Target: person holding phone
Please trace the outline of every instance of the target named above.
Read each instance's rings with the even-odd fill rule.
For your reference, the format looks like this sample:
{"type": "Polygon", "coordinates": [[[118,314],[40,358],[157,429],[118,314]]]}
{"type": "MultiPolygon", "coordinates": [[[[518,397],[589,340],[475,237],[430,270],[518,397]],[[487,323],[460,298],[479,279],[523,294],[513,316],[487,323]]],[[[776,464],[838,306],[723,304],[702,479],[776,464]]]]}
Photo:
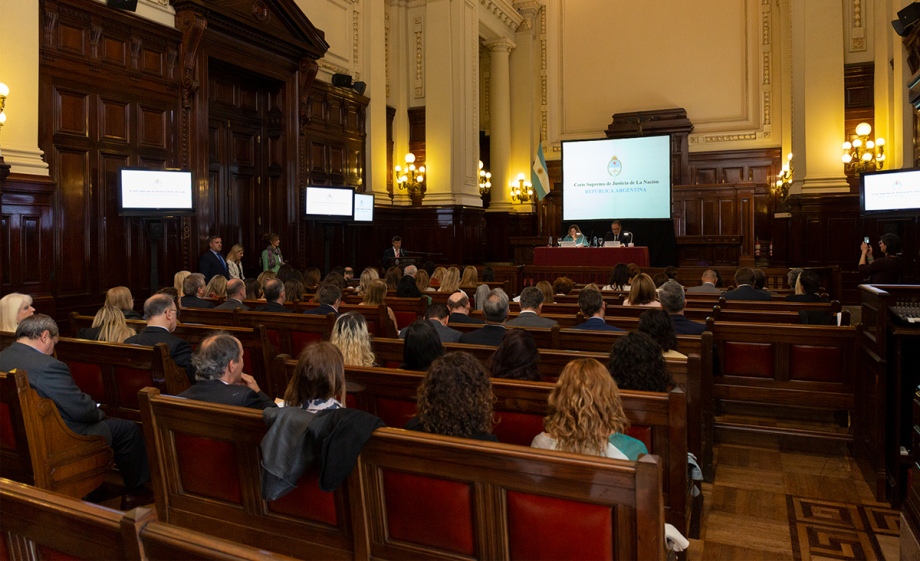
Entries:
{"type": "Polygon", "coordinates": [[[901,280],[903,262],[900,256],[901,244],[899,237],[895,234],[887,233],[882,235],[879,241],[879,246],[884,256],[873,260],[873,251],[867,235],[861,245],[861,254],[858,266],[859,273],[866,276],[866,283],[871,284],[899,284],[901,280]]]}

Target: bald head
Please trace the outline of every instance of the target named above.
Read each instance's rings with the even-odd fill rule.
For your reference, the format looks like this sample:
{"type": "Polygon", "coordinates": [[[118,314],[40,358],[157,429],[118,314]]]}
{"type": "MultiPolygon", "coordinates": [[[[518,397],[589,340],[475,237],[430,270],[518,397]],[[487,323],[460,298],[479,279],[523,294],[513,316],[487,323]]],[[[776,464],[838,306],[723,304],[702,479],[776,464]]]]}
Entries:
{"type": "Polygon", "coordinates": [[[227,297],[239,300],[246,299],[245,282],[239,279],[231,279],[227,284],[227,297]]]}

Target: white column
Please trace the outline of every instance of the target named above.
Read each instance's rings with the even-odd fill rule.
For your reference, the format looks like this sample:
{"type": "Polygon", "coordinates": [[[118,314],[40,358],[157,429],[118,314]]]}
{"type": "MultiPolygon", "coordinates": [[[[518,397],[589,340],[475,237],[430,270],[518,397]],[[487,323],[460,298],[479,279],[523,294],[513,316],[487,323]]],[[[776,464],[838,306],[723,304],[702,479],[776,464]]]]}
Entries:
{"type": "Polygon", "coordinates": [[[386,13],[391,8],[384,2],[365,2],[367,33],[364,37],[364,62],[361,79],[368,84],[365,93],[370,99],[366,117],[366,161],[365,176],[367,183],[365,192],[375,195],[379,203],[389,202],[386,186],[388,169],[387,162],[386,108],[387,104],[386,55],[386,13]]]}
{"type": "Polygon", "coordinates": [[[511,97],[509,55],[515,45],[506,39],[499,39],[485,43],[490,53],[490,159],[492,178],[491,202],[488,211],[510,211],[512,207],[509,190],[509,183],[517,174],[511,168],[511,97]]]}
{"type": "Polygon", "coordinates": [[[13,173],[49,176],[48,166],[43,159],[43,152],[38,148],[39,52],[40,29],[39,22],[39,1],[15,1],[11,0],[3,2],[1,18],[4,24],[0,36],[0,82],[5,83],[10,89],[5,111],[7,120],[0,130],[0,152],[13,173]]]}
{"type": "MultiPolygon", "coordinates": [[[[542,5],[533,1],[515,2],[515,7],[525,17],[515,35],[516,47],[510,57],[510,75],[513,86],[511,93],[511,146],[510,159],[511,179],[515,179],[518,173],[524,173],[530,182],[531,168],[539,139],[538,120],[540,78],[539,52],[535,27],[542,5]]],[[[514,204],[512,210],[523,213],[530,213],[534,211],[534,201],[529,204],[514,204]]]]}
{"type": "Polygon", "coordinates": [[[458,205],[480,207],[482,203],[478,190],[478,121],[475,117],[478,105],[478,30],[477,3],[470,0],[428,0],[426,7],[424,42],[424,55],[426,114],[426,142],[427,192],[423,205],[458,205]]]}
{"type": "Polygon", "coordinates": [[[843,5],[839,2],[801,2],[793,0],[791,4],[792,41],[792,143],[795,156],[796,186],[801,185],[802,194],[849,191],[841,158],[841,145],[845,139],[844,122],[844,68],[843,5]]]}

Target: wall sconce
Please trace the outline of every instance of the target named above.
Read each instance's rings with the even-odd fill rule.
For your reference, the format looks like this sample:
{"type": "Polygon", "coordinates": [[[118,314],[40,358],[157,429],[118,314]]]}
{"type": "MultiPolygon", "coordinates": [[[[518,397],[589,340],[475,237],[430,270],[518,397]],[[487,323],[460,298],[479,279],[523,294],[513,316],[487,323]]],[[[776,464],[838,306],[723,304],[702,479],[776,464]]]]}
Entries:
{"type": "Polygon", "coordinates": [[[869,138],[872,128],[868,123],[862,122],[857,125],[855,130],[856,136],[853,140],[844,142],[842,146],[843,150],[842,161],[847,172],[860,174],[866,171],[883,168],[885,159],[884,149],[885,141],[882,137],[874,141],[869,138]]]}
{"type": "Polygon", "coordinates": [[[773,189],[773,193],[779,196],[780,204],[777,210],[782,211],[788,210],[787,203],[794,170],[793,158],[793,154],[789,153],[787,157],[787,164],[783,165],[781,173],[777,175],[777,180],[773,189]]]}
{"type": "Polygon", "coordinates": [[[426,190],[425,181],[425,173],[426,169],[423,165],[417,168],[414,163],[416,158],[414,154],[410,152],[405,155],[406,168],[395,165],[396,179],[399,189],[407,191],[411,198],[415,199],[419,199],[423,197],[426,190]]]}
{"type": "Polygon", "coordinates": [[[4,110],[5,108],[5,103],[6,99],[9,94],[9,88],[5,83],[0,82],[0,129],[6,121],[7,117],[4,110]]]}
{"type": "Polygon", "coordinates": [[[479,164],[479,191],[481,196],[484,195],[489,194],[491,189],[491,173],[485,170],[483,162],[480,159],[479,164]]]}
{"type": "Polygon", "coordinates": [[[510,188],[512,201],[523,204],[528,202],[532,199],[533,191],[532,184],[524,179],[525,177],[523,173],[519,173],[516,180],[510,184],[510,188]]]}

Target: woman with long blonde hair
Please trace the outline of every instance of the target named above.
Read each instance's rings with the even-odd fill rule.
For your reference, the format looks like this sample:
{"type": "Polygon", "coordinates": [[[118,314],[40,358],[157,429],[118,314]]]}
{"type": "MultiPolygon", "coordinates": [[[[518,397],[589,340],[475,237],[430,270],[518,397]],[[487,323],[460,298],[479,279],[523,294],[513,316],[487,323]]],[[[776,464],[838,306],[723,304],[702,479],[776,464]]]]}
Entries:
{"type": "Polygon", "coordinates": [[[619,392],[616,384],[603,364],[594,359],[584,358],[570,361],[563,370],[548,399],[549,407],[548,414],[544,420],[544,432],[533,439],[532,447],[622,459],[636,460],[640,454],[648,454],[647,449],[641,441],[623,434],[629,424],[621,404],[619,392]]]}
{"type": "Polygon", "coordinates": [[[457,291],[460,286],[460,271],[456,267],[452,267],[447,269],[442,278],[440,287],[439,287],[438,291],[450,294],[457,291]]]}
{"type": "Polygon", "coordinates": [[[178,292],[180,299],[185,295],[183,290],[184,280],[191,272],[187,270],[182,270],[174,274],[174,286],[178,292]]]}
{"type": "Polygon", "coordinates": [[[375,357],[371,345],[371,338],[364,317],[356,311],[350,311],[339,316],[334,325],[330,339],[330,342],[340,350],[344,358],[345,364],[351,366],[375,366],[375,357]]]}
{"type": "Polygon", "coordinates": [[[207,298],[226,298],[226,293],[227,279],[221,275],[215,275],[208,283],[205,292],[207,298]]]}
{"type": "Polygon", "coordinates": [[[447,270],[446,268],[442,267],[437,267],[430,275],[428,291],[437,291],[441,284],[443,277],[447,270]]]}
{"type": "Polygon", "coordinates": [[[19,323],[25,318],[32,316],[36,310],[32,306],[33,299],[28,294],[15,293],[11,293],[4,296],[0,301],[0,331],[9,332],[16,332],[19,323]]]}
{"type": "MultiPolygon", "coordinates": [[[[386,304],[385,298],[386,298],[388,287],[385,281],[381,279],[374,279],[369,284],[364,294],[363,301],[358,305],[369,306],[377,306],[386,304]]],[[[391,308],[387,307],[388,315],[393,324],[394,328],[398,330],[398,325],[396,319],[395,314],[391,308]]]]}
{"type": "Polygon", "coordinates": [[[464,268],[460,282],[460,287],[466,287],[475,288],[479,285],[478,278],[478,272],[475,266],[469,265],[464,268]]]}
{"type": "Polygon", "coordinates": [[[115,343],[123,343],[127,338],[136,334],[136,331],[127,326],[124,314],[120,308],[107,303],[96,313],[91,328],[82,328],[76,337],[80,338],[115,343]]]}
{"type": "Polygon", "coordinates": [[[241,260],[244,255],[244,248],[239,244],[234,244],[231,248],[227,255],[226,260],[229,274],[232,279],[246,280],[241,260]]]}
{"type": "Polygon", "coordinates": [[[134,310],[134,300],[129,288],[122,286],[117,286],[109,289],[106,294],[105,304],[121,310],[126,319],[143,319],[143,316],[134,310]]]}
{"type": "Polygon", "coordinates": [[[376,268],[368,267],[361,272],[359,282],[359,286],[355,294],[362,297],[366,292],[372,280],[379,279],[379,273],[376,268]]]}
{"type": "Polygon", "coordinates": [[[416,278],[415,283],[418,290],[423,293],[429,290],[429,286],[430,282],[429,275],[427,271],[423,269],[419,269],[416,274],[416,278]]]}

